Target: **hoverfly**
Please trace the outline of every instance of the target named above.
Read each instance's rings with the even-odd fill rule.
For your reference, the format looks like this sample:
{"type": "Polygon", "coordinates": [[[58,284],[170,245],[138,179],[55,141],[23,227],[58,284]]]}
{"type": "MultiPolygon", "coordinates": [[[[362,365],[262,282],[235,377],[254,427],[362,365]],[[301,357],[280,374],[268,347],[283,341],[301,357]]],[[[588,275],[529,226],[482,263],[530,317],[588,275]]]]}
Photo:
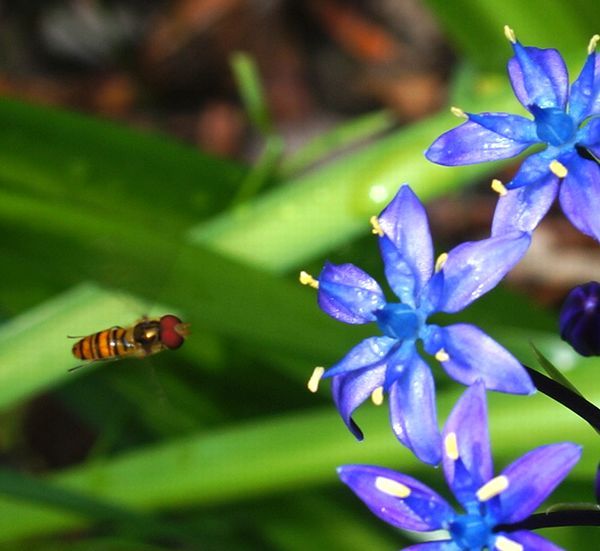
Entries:
{"type": "Polygon", "coordinates": [[[144,358],[166,349],[178,349],[189,334],[189,323],[183,323],[181,319],[174,315],[169,314],[158,318],[151,318],[145,317],[132,326],[126,328],[115,326],[81,338],[72,348],[72,352],[75,357],[87,363],[68,369],[72,371],[93,362],[115,360],[130,357],[144,358]]]}

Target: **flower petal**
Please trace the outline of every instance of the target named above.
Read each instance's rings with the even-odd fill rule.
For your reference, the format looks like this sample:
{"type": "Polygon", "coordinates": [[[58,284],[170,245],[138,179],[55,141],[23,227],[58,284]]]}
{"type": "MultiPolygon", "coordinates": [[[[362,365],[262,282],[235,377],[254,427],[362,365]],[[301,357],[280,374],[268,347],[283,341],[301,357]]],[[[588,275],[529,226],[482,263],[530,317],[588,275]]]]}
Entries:
{"type": "Polygon", "coordinates": [[[558,192],[559,178],[549,172],[546,177],[533,184],[509,190],[505,195],[499,198],[493,218],[491,235],[495,237],[517,231],[530,232],[534,230],[550,208],[558,192]]]}
{"type": "Polygon", "coordinates": [[[520,142],[503,136],[484,127],[473,121],[468,121],[443,134],[435,140],[425,153],[426,158],[432,162],[447,166],[466,165],[510,158],[517,155],[529,147],[530,142],[520,142]]]}
{"type": "Polygon", "coordinates": [[[443,458],[443,467],[448,484],[460,503],[467,509],[467,505],[473,501],[476,492],[479,488],[493,477],[493,467],[488,430],[485,388],[480,380],[467,389],[454,407],[446,422],[443,432],[444,449],[443,458]]]}
{"type": "Polygon", "coordinates": [[[384,235],[379,240],[380,249],[384,264],[386,278],[395,295],[399,298],[402,303],[414,307],[416,304],[416,297],[419,293],[421,284],[420,277],[410,262],[406,260],[401,251],[392,242],[388,237],[384,235]]]}
{"type": "MultiPolygon", "coordinates": [[[[584,127],[579,130],[578,137],[578,144],[583,146],[589,148],[597,158],[600,153],[600,118],[594,118],[587,123],[584,127]]],[[[599,81],[600,79],[600,73],[599,75],[599,81]]]]}
{"type": "Polygon", "coordinates": [[[385,379],[386,365],[385,363],[376,367],[369,367],[364,369],[352,371],[344,374],[333,377],[331,386],[333,398],[337,408],[344,422],[358,440],[363,440],[363,433],[351,417],[354,410],[360,406],[372,393],[377,388],[383,385],[385,379]]]}
{"type": "Polygon", "coordinates": [[[319,277],[318,302],[321,309],[330,316],[340,321],[350,324],[363,324],[376,320],[373,312],[385,305],[385,299],[382,291],[377,282],[365,272],[352,264],[333,265],[327,261],[319,277]]]}
{"type": "Polygon", "coordinates": [[[456,324],[446,327],[437,327],[435,333],[425,345],[428,352],[435,354],[441,347],[449,357],[440,363],[450,377],[465,385],[471,385],[480,379],[487,389],[516,394],[530,394],[536,391],[526,371],[517,359],[498,343],[478,328],[469,324],[456,324]]]}
{"type": "Polygon", "coordinates": [[[564,551],[563,548],[557,546],[543,537],[532,532],[522,530],[524,531],[517,531],[509,533],[500,532],[497,536],[502,536],[523,546],[523,551],[564,551]]]}
{"type": "Polygon", "coordinates": [[[389,387],[390,414],[393,431],[401,442],[407,447],[412,450],[421,461],[434,465],[438,464],[441,459],[441,440],[437,420],[434,379],[428,366],[414,349],[412,356],[406,360],[403,374],[389,387]]]}
{"type": "Polygon", "coordinates": [[[515,176],[505,187],[510,190],[525,186],[533,185],[546,179],[551,173],[549,166],[552,161],[560,152],[554,149],[548,149],[530,156],[524,160],[515,176]]]}
{"type": "Polygon", "coordinates": [[[567,164],[568,172],[560,188],[559,199],[562,209],[573,225],[583,233],[600,241],[600,216],[598,210],[600,203],[600,165],[593,161],[586,160],[574,155],[572,161],[567,164]]]}
{"type": "Polygon", "coordinates": [[[567,475],[580,458],[581,454],[581,447],[571,443],[559,443],[539,447],[529,452],[508,466],[502,473],[508,480],[508,488],[499,494],[500,505],[501,509],[499,523],[514,523],[523,520],[533,512],[552,492],[567,475]]]}
{"type": "Polygon", "coordinates": [[[563,58],[556,49],[543,49],[532,47],[524,47],[518,42],[512,45],[515,55],[508,61],[508,71],[512,86],[516,96],[523,106],[528,109],[532,104],[543,108],[552,107],[565,108],[568,90],[568,73],[563,58]]]}
{"type": "Polygon", "coordinates": [[[485,112],[478,114],[466,113],[470,120],[489,130],[509,139],[513,140],[517,142],[531,144],[540,142],[537,132],[537,128],[536,123],[532,120],[519,115],[510,114],[499,112],[493,113],[485,112]]]}
{"type": "Polygon", "coordinates": [[[428,531],[440,529],[454,517],[454,512],[445,500],[435,492],[417,480],[406,475],[381,467],[362,465],[347,465],[338,468],[338,475],[369,508],[374,514],[386,522],[399,528],[418,531],[428,531]],[[380,483],[383,479],[390,487],[397,486],[399,490],[403,489],[408,493],[407,497],[398,497],[379,488],[386,487],[380,483]]]}
{"type": "Polygon", "coordinates": [[[368,367],[375,367],[383,362],[392,347],[398,340],[381,335],[380,337],[372,337],[365,339],[353,348],[350,351],[344,358],[334,365],[324,373],[323,378],[330,378],[341,374],[368,367]]]}
{"type": "Polygon", "coordinates": [[[474,242],[469,242],[459,245],[450,251],[442,269],[444,276],[444,286],[442,295],[438,304],[439,311],[454,313],[459,311],[496,286],[505,275],[522,257],[528,249],[531,238],[528,233],[513,233],[495,236],[490,238],[474,242]]]}
{"type": "Polygon", "coordinates": [[[576,121],[581,122],[588,116],[600,114],[600,58],[595,51],[588,55],[588,56],[580,74],[576,80],[572,83],[569,101],[569,110],[570,114],[576,121]]]}
{"type": "Polygon", "coordinates": [[[387,277],[393,290],[404,303],[409,294],[415,296],[429,279],[433,270],[433,246],[426,212],[423,205],[409,186],[403,185],[388,206],[383,210],[378,219],[380,226],[387,237],[396,248],[403,261],[410,267],[410,272],[414,279],[410,283],[407,270],[394,269],[394,260],[384,239],[381,240],[382,251],[387,277]]]}
{"type": "Polygon", "coordinates": [[[404,551],[461,551],[461,548],[455,543],[451,541],[447,540],[437,540],[439,541],[434,541],[416,544],[402,549],[404,551]]]}

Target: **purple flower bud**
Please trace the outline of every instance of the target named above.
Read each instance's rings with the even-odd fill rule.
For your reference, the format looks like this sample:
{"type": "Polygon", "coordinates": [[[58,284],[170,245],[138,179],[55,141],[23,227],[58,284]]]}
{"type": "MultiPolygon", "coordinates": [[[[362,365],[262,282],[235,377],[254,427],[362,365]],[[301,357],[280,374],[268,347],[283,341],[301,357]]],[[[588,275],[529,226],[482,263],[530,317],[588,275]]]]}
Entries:
{"type": "Polygon", "coordinates": [[[600,355],[600,282],[590,282],[574,288],[567,297],[562,308],[559,319],[561,338],[566,341],[581,355],[588,356],[600,355]]]}

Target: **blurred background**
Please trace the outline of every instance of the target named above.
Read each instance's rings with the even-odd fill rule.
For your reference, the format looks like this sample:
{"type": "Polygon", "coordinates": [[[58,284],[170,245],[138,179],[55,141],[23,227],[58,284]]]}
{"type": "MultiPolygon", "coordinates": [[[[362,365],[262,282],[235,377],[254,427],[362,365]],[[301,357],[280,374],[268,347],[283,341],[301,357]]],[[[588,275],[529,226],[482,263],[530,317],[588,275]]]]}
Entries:
{"type": "MultiPolygon", "coordinates": [[[[437,136],[458,123],[447,111],[451,104],[470,111],[521,111],[503,70],[511,52],[501,30],[508,23],[525,45],[560,48],[574,78],[583,63],[589,38],[599,31],[600,7],[591,2],[519,1],[427,0],[196,0],[0,2],[0,542],[0,549],[135,550],[173,549],[372,550],[399,549],[416,540],[376,520],[336,478],[335,467],[347,463],[377,463],[417,476],[447,496],[441,471],[422,466],[392,437],[386,410],[366,403],[356,416],[367,437],[357,444],[336,414],[325,383],[315,396],[305,388],[314,365],[330,365],[376,328],[348,326],[330,320],[317,309],[314,291],[297,284],[301,268],[317,275],[324,260],[353,262],[382,280],[382,267],[368,222],[406,181],[427,204],[437,251],[487,235],[497,195],[488,188],[493,176],[508,182],[517,162],[457,168],[432,166],[422,153],[437,136]],[[67,335],[83,336],[115,325],[129,326],[142,316],[174,312],[192,324],[192,334],[181,349],[146,359],[96,363],[68,373],[77,364],[67,335]]],[[[557,337],[557,309],[570,287],[600,277],[599,244],[575,231],[556,208],[537,229],[531,250],[504,284],[460,316],[478,325],[532,365],[531,340],[598,403],[597,360],[581,359],[557,337]]],[[[595,432],[545,397],[490,396],[491,429],[498,469],[535,446],[567,439],[586,445],[584,458],[551,501],[593,501],[593,480],[597,458],[595,432]]],[[[589,549],[591,529],[548,529],[542,534],[568,549],[589,549]]],[[[442,420],[463,390],[434,366],[442,420]]]]}

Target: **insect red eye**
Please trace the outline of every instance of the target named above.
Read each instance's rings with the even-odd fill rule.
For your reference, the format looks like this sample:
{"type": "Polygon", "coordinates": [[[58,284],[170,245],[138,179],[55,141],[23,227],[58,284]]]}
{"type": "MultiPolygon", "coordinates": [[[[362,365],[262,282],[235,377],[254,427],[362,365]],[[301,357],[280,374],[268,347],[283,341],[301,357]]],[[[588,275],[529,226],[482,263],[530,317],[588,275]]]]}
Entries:
{"type": "Polygon", "coordinates": [[[160,340],[167,348],[172,349],[178,348],[183,344],[185,336],[187,336],[187,325],[182,323],[182,322],[177,316],[171,315],[166,315],[160,318],[160,340]]]}

